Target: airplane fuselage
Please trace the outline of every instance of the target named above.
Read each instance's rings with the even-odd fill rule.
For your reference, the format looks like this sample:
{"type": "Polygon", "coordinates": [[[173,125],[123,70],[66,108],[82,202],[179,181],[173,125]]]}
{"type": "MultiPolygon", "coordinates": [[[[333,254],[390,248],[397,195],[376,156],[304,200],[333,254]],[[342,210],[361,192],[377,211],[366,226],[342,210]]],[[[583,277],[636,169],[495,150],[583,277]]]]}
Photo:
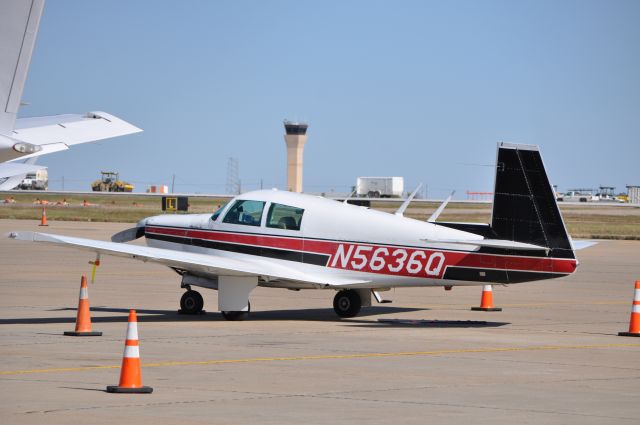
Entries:
{"type": "MultiPolygon", "coordinates": [[[[145,236],[149,246],[182,251],[209,254],[223,257],[266,260],[295,267],[305,273],[324,276],[329,284],[332,277],[349,278],[363,282],[360,286],[364,288],[384,288],[404,286],[434,286],[479,285],[491,283],[515,283],[561,277],[573,273],[578,262],[573,258],[553,258],[542,252],[527,252],[497,248],[487,249],[474,246],[472,242],[483,239],[479,235],[426,222],[313,196],[277,191],[258,191],[247,193],[234,199],[214,218],[211,214],[154,216],[145,220],[145,236]],[[269,212],[274,204],[288,206],[302,212],[295,230],[268,226],[269,212]],[[235,203],[243,200],[263,203],[259,219],[246,223],[229,223],[224,220],[235,203]],[[469,245],[433,243],[437,240],[469,240],[469,245]]],[[[260,285],[294,288],[319,287],[305,283],[262,279],[260,285]]]]}

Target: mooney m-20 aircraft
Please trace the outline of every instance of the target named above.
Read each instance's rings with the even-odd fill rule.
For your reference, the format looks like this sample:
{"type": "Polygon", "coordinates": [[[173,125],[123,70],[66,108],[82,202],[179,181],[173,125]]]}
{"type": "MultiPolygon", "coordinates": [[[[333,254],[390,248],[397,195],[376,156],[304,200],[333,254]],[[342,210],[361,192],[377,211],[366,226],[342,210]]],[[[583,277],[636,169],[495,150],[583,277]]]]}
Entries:
{"type": "Polygon", "coordinates": [[[67,114],[41,117],[17,118],[29,67],[44,6],[44,0],[1,0],[0,5],[0,190],[10,190],[17,186],[28,173],[33,173],[46,167],[35,165],[36,158],[41,155],[62,151],[74,145],[140,132],[142,130],[112,115],[102,112],[90,112],[82,114],[67,114]]]}
{"type": "Polygon", "coordinates": [[[395,287],[449,287],[459,285],[509,284],[562,277],[575,272],[577,265],[572,242],[567,233],[537,146],[500,143],[498,147],[493,208],[490,224],[435,222],[441,208],[426,222],[402,216],[410,197],[395,215],[316,196],[273,190],[249,192],[238,196],[212,214],[162,215],[143,219],[135,227],[115,234],[110,242],[32,232],[13,232],[9,236],[16,239],[65,245],[90,251],[167,265],[181,275],[181,286],[187,289],[180,302],[183,312],[196,313],[203,309],[203,298],[192,286],[218,290],[218,308],[228,320],[246,319],[250,311],[249,294],[257,286],[294,289],[329,289],[337,291],[333,304],[336,313],[342,317],[355,317],[363,306],[370,306],[372,296],[381,303],[380,292],[395,287]],[[132,245],[124,243],[144,236],[148,246],[132,245]]]}

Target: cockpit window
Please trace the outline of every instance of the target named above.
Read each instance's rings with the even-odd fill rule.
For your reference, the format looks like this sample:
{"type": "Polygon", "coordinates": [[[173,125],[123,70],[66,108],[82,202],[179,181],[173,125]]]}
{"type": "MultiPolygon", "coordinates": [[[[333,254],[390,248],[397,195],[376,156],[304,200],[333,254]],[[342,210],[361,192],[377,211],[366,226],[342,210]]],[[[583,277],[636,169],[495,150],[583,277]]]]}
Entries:
{"type": "Polygon", "coordinates": [[[214,213],[211,218],[212,221],[216,221],[219,216],[224,209],[228,203],[228,202],[221,205],[219,205],[217,209],[214,213]]]}
{"type": "Polygon", "coordinates": [[[263,210],[266,203],[262,201],[244,200],[237,200],[231,207],[226,214],[223,220],[224,223],[256,226],[260,226],[263,210]]]}
{"type": "Polygon", "coordinates": [[[294,207],[280,204],[272,203],[269,209],[267,219],[267,227],[291,230],[300,230],[301,222],[304,211],[304,209],[294,207]]]}

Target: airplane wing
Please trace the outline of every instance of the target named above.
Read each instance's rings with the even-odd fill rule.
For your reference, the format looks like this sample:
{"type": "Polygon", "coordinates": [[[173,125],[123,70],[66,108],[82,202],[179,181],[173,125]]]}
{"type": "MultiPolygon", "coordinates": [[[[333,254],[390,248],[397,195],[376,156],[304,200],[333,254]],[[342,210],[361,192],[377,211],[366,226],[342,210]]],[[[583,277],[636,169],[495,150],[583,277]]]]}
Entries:
{"type": "Polygon", "coordinates": [[[4,144],[8,149],[0,149],[0,161],[6,161],[18,158],[25,159],[69,149],[69,146],[115,137],[141,132],[139,128],[123,120],[104,112],[89,112],[85,114],[70,114],[30,118],[21,118],[16,120],[16,125],[10,137],[4,137],[4,144]],[[25,149],[20,149],[23,145],[25,149]]]}
{"type": "Polygon", "coordinates": [[[162,264],[167,266],[190,271],[216,275],[239,276],[256,276],[271,280],[279,279],[328,286],[346,286],[367,283],[367,281],[361,281],[332,276],[330,281],[301,272],[291,267],[283,266],[267,260],[257,259],[251,261],[205,254],[191,253],[151,247],[73,237],[35,232],[11,232],[8,236],[12,239],[47,243],[66,246],[97,253],[162,264]]]}
{"type": "Polygon", "coordinates": [[[39,170],[48,167],[26,163],[15,163],[9,162],[0,164],[0,191],[5,190],[10,190],[19,185],[26,175],[30,173],[34,173],[39,170]]]}

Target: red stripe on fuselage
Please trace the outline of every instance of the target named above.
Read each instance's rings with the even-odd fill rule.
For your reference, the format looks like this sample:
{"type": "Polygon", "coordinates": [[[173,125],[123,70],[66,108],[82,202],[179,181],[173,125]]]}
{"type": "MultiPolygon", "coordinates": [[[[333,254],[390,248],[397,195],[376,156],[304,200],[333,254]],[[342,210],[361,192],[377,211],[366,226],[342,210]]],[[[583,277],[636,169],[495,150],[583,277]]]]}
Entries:
{"type": "Polygon", "coordinates": [[[212,230],[202,230],[148,226],[145,231],[149,233],[260,247],[306,252],[330,256],[328,267],[372,273],[429,278],[442,278],[447,266],[488,269],[562,273],[570,274],[576,270],[576,260],[541,257],[515,256],[469,252],[439,250],[372,244],[297,238],[273,235],[223,232],[212,230]]]}

